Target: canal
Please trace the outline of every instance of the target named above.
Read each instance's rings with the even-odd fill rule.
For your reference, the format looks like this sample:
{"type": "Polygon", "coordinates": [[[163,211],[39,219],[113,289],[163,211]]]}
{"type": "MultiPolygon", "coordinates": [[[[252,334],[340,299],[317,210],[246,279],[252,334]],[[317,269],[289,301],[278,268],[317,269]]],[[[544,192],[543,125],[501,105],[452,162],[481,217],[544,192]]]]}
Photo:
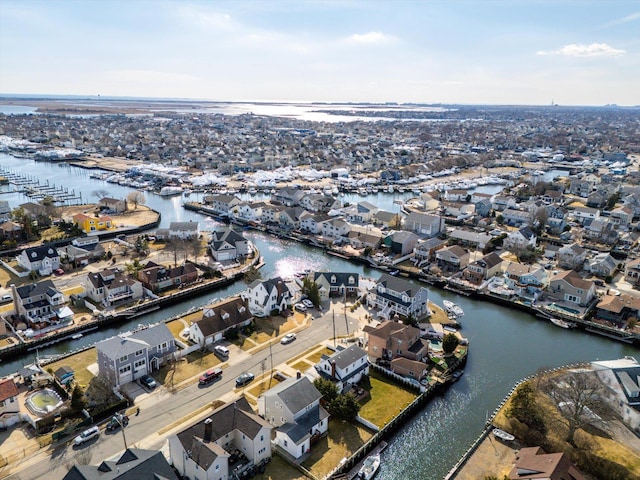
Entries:
{"type": "MultiPolygon", "coordinates": [[[[477,436],[485,423],[486,415],[491,413],[518,380],[543,368],[590,360],[619,358],[626,355],[640,356],[640,349],[588,334],[562,329],[520,311],[457,295],[430,287],[430,299],[441,306],[444,299],[451,299],[466,311],[461,320],[463,334],[469,339],[471,348],[464,376],[441,396],[429,403],[421,413],[403,427],[389,443],[378,478],[386,480],[439,480],[446,474],[477,436]]],[[[266,278],[278,274],[286,277],[306,269],[319,270],[352,271],[368,277],[377,277],[376,271],[325,254],[320,250],[257,232],[244,232],[256,244],[266,262],[261,274],[266,278]]],[[[112,197],[124,197],[131,189],[89,178],[90,171],[64,165],[41,163],[0,154],[0,167],[18,169],[49,183],[80,191],[87,202],[95,202],[92,192],[106,188],[112,197]]],[[[77,341],[60,343],[39,351],[39,355],[53,355],[112,336],[121,330],[135,327],[139,323],[156,322],[209,302],[238,292],[246,288],[243,282],[178,305],[170,306],[114,328],[87,334],[77,341]]],[[[172,221],[200,220],[202,229],[209,230],[217,225],[212,220],[183,209],[181,197],[165,198],[147,192],[146,204],[162,213],[162,226],[172,221]]],[[[394,201],[412,194],[378,194],[368,197],[355,196],[341,197],[343,202],[366,200],[390,211],[398,208],[394,201]]],[[[35,352],[20,358],[4,360],[0,365],[0,375],[10,374],[34,359],[35,352]]],[[[12,208],[29,200],[20,193],[0,193],[0,199],[8,200],[12,208]]]]}

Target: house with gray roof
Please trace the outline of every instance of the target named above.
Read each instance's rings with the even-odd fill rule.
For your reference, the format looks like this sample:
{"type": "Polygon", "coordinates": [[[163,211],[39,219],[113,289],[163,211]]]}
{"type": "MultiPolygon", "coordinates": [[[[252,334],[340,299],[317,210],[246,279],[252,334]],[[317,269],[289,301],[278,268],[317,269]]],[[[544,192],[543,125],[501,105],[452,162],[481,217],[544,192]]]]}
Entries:
{"type": "Polygon", "coordinates": [[[51,275],[55,269],[60,268],[60,257],[56,248],[49,245],[41,245],[43,246],[32,247],[24,249],[16,258],[18,265],[30,272],[37,272],[39,275],[44,276],[51,275]]]}
{"type": "Polygon", "coordinates": [[[419,319],[431,315],[428,306],[428,290],[422,286],[414,284],[404,279],[383,273],[378,280],[370,295],[367,295],[367,301],[370,306],[379,308],[378,317],[389,319],[397,315],[405,317],[411,316],[415,319],[419,319]]]}
{"type": "Polygon", "coordinates": [[[289,378],[259,396],[257,401],[259,414],[272,425],[276,427],[274,443],[281,450],[285,452],[295,461],[302,461],[309,452],[312,444],[328,431],[329,414],[320,404],[321,394],[306,375],[299,378],[289,378]]]}
{"type": "Polygon", "coordinates": [[[340,296],[357,296],[359,292],[359,274],[351,272],[315,272],[311,274],[313,280],[318,286],[320,297],[323,301],[331,297],[340,296]]]}
{"type": "Polygon", "coordinates": [[[208,195],[204,196],[203,201],[209,208],[222,215],[228,215],[232,207],[242,202],[240,199],[233,195],[219,194],[221,195],[208,195]]]}
{"type": "Polygon", "coordinates": [[[99,272],[92,272],[87,275],[87,280],[85,285],[87,296],[97,303],[101,303],[106,307],[123,304],[143,297],[143,288],[142,283],[118,271],[109,269],[105,269],[99,272]]]}
{"type": "Polygon", "coordinates": [[[179,480],[177,475],[161,451],[153,450],[146,450],[135,448],[127,448],[117,459],[104,461],[97,466],[87,465],[74,465],[63,478],[63,480],[179,480]]]}
{"type": "Polygon", "coordinates": [[[628,356],[617,360],[591,362],[592,367],[606,388],[602,392],[602,399],[619,414],[626,426],[633,431],[640,429],[640,365],[634,357],[628,356]]]}
{"type": "Polygon", "coordinates": [[[45,280],[40,282],[16,287],[12,285],[15,310],[17,316],[25,320],[29,327],[35,329],[40,329],[47,326],[68,323],[73,319],[73,311],[65,305],[66,303],[63,293],[59,291],[51,280],[45,280]]]}
{"type": "Polygon", "coordinates": [[[225,332],[231,328],[241,328],[251,323],[253,316],[245,301],[239,297],[232,297],[212,305],[205,306],[203,309],[202,317],[194,322],[189,327],[189,339],[194,343],[203,346],[210,345],[223,339],[225,332]]]}
{"type": "Polygon", "coordinates": [[[420,238],[419,236],[412,232],[404,230],[400,230],[395,232],[384,239],[385,245],[389,246],[390,250],[396,255],[405,256],[413,252],[414,249],[420,238]]]}
{"type": "Polygon", "coordinates": [[[433,237],[444,231],[444,219],[440,216],[427,214],[416,212],[412,212],[403,220],[403,229],[409,231],[428,237],[433,237]]]}
{"type": "Polygon", "coordinates": [[[247,289],[241,293],[241,297],[245,300],[252,314],[257,317],[263,317],[270,316],[272,311],[276,311],[280,313],[287,309],[291,302],[291,293],[287,285],[279,276],[275,278],[264,280],[256,280],[248,285],[247,289]]]}
{"type": "Polygon", "coordinates": [[[156,232],[156,237],[161,240],[174,240],[178,239],[185,240],[189,240],[198,239],[200,233],[199,226],[199,222],[190,221],[188,222],[171,222],[168,229],[158,229],[156,232]]]}
{"type": "Polygon", "coordinates": [[[299,216],[300,222],[300,229],[305,232],[316,234],[320,234],[322,231],[322,222],[329,220],[331,218],[326,214],[320,214],[322,213],[315,214],[305,211],[299,216]]]}
{"type": "Polygon", "coordinates": [[[335,383],[340,393],[346,390],[350,385],[354,385],[360,382],[364,376],[369,375],[369,366],[367,358],[367,352],[354,343],[346,348],[338,345],[335,352],[329,356],[323,354],[320,361],[315,365],[315,369],[321,377],[329,380],[335,383]]]}
{"type": "Polygon", "coordinates": [[[132,382],[149,373],[160,368],[164,363],[172,357],[177,348],[173,335],[164,322],[151,327],[143,328],[134,332],[126,332],[99,342],[96,345],[99,375],[107,380],[116,387],[132,382]]]}
{"type": "Polygon", "coordinates": [[[467,265],[467,266],[463,273],[463,278],[473,283],[478,284],[493,277],[501,272],[501,268],[503,260],[499,255],[494,252],[491,252],[481,258],[467,265]]]}
{"type": "Polygon", "coordinates": [[[249,254],[249,244],[248,240],[232,228],[228,227],[223,229],[212,231],[209,245],[209,249],[213,258],[217,261],[235,260],[239,257],[245,256],[249,254]]]}
{"type": "Polygon", "coordinates": [[[594,275],[603,278],[613,276],[619,267],[619,262],[608,252],[597,253],[593,258],[588,259],[585,263],[585,269],[594,275]]]}
{"type": "Polygon", "coordinates": [[[356,205],[345,209],[346,217],[347,221],[354,223],[362,223],[360,224],[369,223],[372,221],[374,215],[379,211],[378,207],[369,202],[363,201],[356,205]]]}
{"type": "Polygon", "coordinates": [[[169,437],[169,449],[172,465],[185,478],[204,480],[213,480],[243,478],[242,473],[254,466],[261,466],[268,462],[272,456],[271,441],[273,427],[266,421],[255,414],[244,396],[234,402],[227,403],[218,408],[206,418],[169,437]]]}

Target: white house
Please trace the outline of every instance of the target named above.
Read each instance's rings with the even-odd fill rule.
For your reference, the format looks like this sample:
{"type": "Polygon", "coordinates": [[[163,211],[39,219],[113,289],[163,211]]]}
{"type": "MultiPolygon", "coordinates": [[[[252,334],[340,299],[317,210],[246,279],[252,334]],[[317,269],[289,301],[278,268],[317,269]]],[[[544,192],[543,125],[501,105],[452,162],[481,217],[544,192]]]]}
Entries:
{"type": "Polygon", "coordinates": [[[344,220],[340,218],[334,218],[322,222],[322,236],[326,238],[336,239],[337,238],[346,236],[350,230],[350,225],[344,220]]]}
{"type": "Polygon", "coordinates": [[[632,357],[624,357],[626,358],[608,361],[597,361],[591,362],[592,367],[605,386],[603,398],[621,417],[625,425],[636,433],[640,428],[640,365],[636,359],[632,357]]]}
{"type": "Polygon", "coordinates": [[[284,281],[279,277],[266,280],[257,280],[251,283],[241,296],[246,302],[252,314],[257,317],[263,317],[270,316],[272,311],[282,312],[288,307],[291,302],[291,294],[289,289],[284,281]]]}
{"type": "Polygon", "coordinates": [[[6,379],[0,380],[0,428],[6,428],[20,422],[20,408],[18,400],[19,391],[13,379],[11,377],[6,379]]]}
{"type": "Polygon", "coordinates": [[[253,317],[242,298],[236,297],[235,297],[204,307],[201,319],[192,323],[189,328],[189,338],[192,342],[203,346],[212,344],[223,339],[225,332],[231,328],[240,328],[249,324],[253,317]]]}
{"type": "Polygon", "coordinates": [[[191,221],[189,222],[171,222],[168,229],[159,229],[155,232],[158,239],[169,240],[181,239],[186,240],[191,240],[196,239],[200,236],[199,223],[191,221]]]}
{"type": "Polygon", "coordinates": [[[143,288],[142,283],[132,278],[117,271],[109,269],[105,269],[99,272],[92,272],[87,275],[87,281],[85,285],[87,296],[95,302],[101,303],[107,306],[115,305],[142,298],[143,296],[143,288]]]}
{"type": "Polygon", "coordinates": [[[350,385],[355,385],[365,376],[369,374],[369,366],[367,358],[367,352],[362,349],[355,343],[346,348],[338,346],[336,352],[330,356],[322,355],[320,362],[315,365],[315,369],[321,377],[328,379],[335,383],[339,391],[342,392],[350,385]]]}
{"type": "Polygon", "coordinates": [[[415,212],[411,212],[404,220],[403,227],[406,230],[414,232],[420,235],[425,235],[428,237],[432,237],[437,235],[444,230],[444,218],[436,215],[432,215],[415,212]]]}
{"type": "Polygon", "coordinates": [[[503,247],[509,250],[517,249],[534,248],[536,247],[537,238],[531,227],[525,226],[516,231],[509,232],[504,240],[503,247]]]}
{"type": "Polygon", "coordinates": [[[367,295],[367,303],[381,309],[377,316],[388,319],[393,318],[396,314],[401,315],[406,317],[411,316],[416,319],[429,315],[428,302],[428,290],[422,286],[416,285],[406,280],[385,273],[381,275],[374,288],[371,295],[367,295]]]}
{"type": "Polygon", "coordinates": [[[56,249],[51,246],[44,245],[25,249],[16,257],[18,265],[31,272],[37,272],[42,276],[51,275],[54,270],[60,268],[60,257],[56,249]]]}
{"type": "Polygon", "coordinates": [[[231,228],[224,228],[224,229],[211,232],[211,239],[209,243],[209,249],[213,258],[217,261],[235,260],[239,257],[248,255],[250,250],[248,240],[231,228]]]}

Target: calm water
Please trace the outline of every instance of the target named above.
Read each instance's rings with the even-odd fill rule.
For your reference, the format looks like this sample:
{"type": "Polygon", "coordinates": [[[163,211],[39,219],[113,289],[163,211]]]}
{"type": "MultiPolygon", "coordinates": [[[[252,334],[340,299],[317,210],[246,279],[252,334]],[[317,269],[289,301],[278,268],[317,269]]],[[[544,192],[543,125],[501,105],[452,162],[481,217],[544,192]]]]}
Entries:
{"type": "MultiPolygon", "coordinates": [[[[432,288],[430,292],[432,301],[441,305],[443,299],[449,299],[461,305],[466,314],[462,319],[463,333],[471,342],[470,354],[464,376],[442,396],[434,400],[396,435],[383,455],[383,463],[378,479],[441,479],[475,439],[483,427],[487,413],[491,413],[517,381],[541,368],[597,359],[611,359],[629,355],[640,356],[640,349],[595,336],[561,329],[527,314],[488,303],[476,301],[432,288]]],[[[257,246],[267,262],[262,272],[264,278],[275,274],[286,276],[308,268],[355,272],[375,278],[377,273],[360,265],[352,264],[309,247],[255,232],[244,232],[257,246]]],[[[69,187],[81,192],[88,202],[94,202],[91,192],[107,188],[113,197],[123,197],[129,192],[127,188],[88,178],[89,171],[72,167],[30,161],[0,154],[0,166],[22,170],[39,179],[49,179],[50,184],[69,187]]],[[[239,282],[222,290],[194,299],[188,303],[165,308],[117,328],[86,335],[73,343],[73,347],[89,344],[141,323],[155,322],[219,298],[239,292],[245,288],[245,283],[239,282]]],[[[200,220],[202,229],[210,229],[216,226],[215,222],[181,208],[181,197],[165,198],[147,193],[147,205],[162,212],[163,227],[171,221],[200,220]]],[[[11,373],[33,359],[33,354],[14,360],[5,359],[0,365],[0,375],[11,373]]],[[[394,212],[394,196],[379,194],[365,199],[394,212]]],[[[67,351],[72,346],[69,341],[41,350],[40,355],[48,355],[67,351]]],[[[12,207],[29,200],[17,193],[4,193],[0,198],[8,200],[12,207]]],[[[366,198],[355,195],[350,202],[366,198]]]]}

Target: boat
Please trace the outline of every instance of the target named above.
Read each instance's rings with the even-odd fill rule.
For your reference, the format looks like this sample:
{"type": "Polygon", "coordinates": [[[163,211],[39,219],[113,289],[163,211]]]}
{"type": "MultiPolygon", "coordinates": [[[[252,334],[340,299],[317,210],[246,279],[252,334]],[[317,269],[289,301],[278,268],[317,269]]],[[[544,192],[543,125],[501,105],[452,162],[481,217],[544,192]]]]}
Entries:
{"type": "Polygon", "coordinates": [[[574,328],[576,327],[576,323],[572,322],[568,322],[554,317],[552,317],[549,319],[554,325],[567,329],[574,328]]]}
{"type": "Polygon", "coordinates": [[[83,337],[83,334],[81,333],[77,333],[71,336],[71,338],[75,340],[83,337]]]}
{"type": "Polygon", "coordinates": [[[498,438],[504,441],[511,441],[515,440],[515,437],[511,434],[505,431],[498,428],[494,428],[492,431],[493,435],[498,438]]]}
{"type": "Polygon", "coordinates": [[[364,462],[358,473],[357,478],[365,480],[369,480],[373,478],[379,468],[380,464],[380,455],[378,454],[367,456],[364,462]]]}
{"type": "Polygon", "coordinates": [[[165,186],[160,190],[158,194],[161,196],[171,196],[178,195],[182,194],[183,190],[181,187],[173,186],[165,186]]]}
{"type": "Polygon", "coordinates": [[[446,311],[451,315],[456,317],[460,317],[464,315],[464,312],[462,308],[456,304],[452,302],[447,300],[443,300],[443,305],[446,311]]]}
{"type": "Polygon", "coordinates": [[[453,372],[451,376],[451,382],[453,383],[457,382],[464,373],[464,370],[457,370],[453,372]]]}

